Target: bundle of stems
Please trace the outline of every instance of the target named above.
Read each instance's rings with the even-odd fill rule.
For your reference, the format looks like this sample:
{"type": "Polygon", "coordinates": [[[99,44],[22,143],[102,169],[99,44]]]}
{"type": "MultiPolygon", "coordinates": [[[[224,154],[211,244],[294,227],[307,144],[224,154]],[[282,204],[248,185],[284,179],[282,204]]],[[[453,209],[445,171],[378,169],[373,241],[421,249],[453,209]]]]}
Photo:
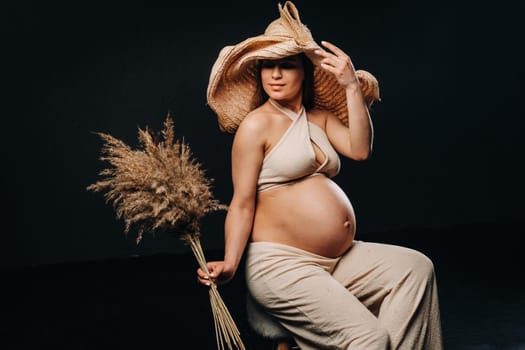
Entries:
{"type": "MultiPolygon", "coordinates": [[[[218,291],[216,283],[211,283],[209,291],[209,297],[213,315],[215,328],[216,339],[217,345],[219,349],[225,349],[225,345],[230,349],[234,349],[234,345],[238,350],[245,350],[245,348],[240,337],[240,333],[225,304],[218,291]]],[[[196,258],[202,270],[209,274],[206,264],[206,262],[202,248],[198,238],[193,235],[189,235],[184,239],[189,243],[196,258]]]]}
{"type": "MultiPolygon", "coordinates": [[[[175,140],[173,120],[168,112],[160,138],[148,128],[138,130],[139,147],[134,149],[122,141],[106,133],[96,132],[104,142],[100,159],[109,163],[109,167],[98,172],[102,179],[88,186],[87,190],[95,192],[103,192],[106,202],[112,204],[116,212],[117,219],[123,219],[125,223],[126,236],[134,226],[137,230],[136,244],[140,243],[145,232],[155,233],[158,229],[174,234],[186,244],[190,246],[199,266],[207,273],[206,261],[200,240],[200,220],[208,213],[220,210],[227,210],[227,206],[214,198],[211,189],[212,179],[208,178],[200,163],[195,160],[188,144],[180,140],[175,140]]],[[[209,287],[209,297],[213,315],[217,345],[219,349],[234,349],[245,350],[238,329],[219,292],[215,283],[209,287]]]]}

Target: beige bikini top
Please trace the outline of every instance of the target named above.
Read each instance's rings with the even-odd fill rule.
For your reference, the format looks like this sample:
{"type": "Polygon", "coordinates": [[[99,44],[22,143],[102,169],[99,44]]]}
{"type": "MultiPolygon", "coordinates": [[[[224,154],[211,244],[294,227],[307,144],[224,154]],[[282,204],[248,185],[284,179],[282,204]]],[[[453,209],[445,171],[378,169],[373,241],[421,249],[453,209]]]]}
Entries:
{"type": "Polygon", "coordinates": [[[264,191],[296,182],[301,179],[311,176],[318,175],[324,175],[331,177],[337,175],[340,169],[340,158],[329,141],[325,132],[319,127],[313,123],[308,122],[304,105],[298,114],[269,98],[270,103],[292,120],[292,123],[277,143],[264,158],[257,185],[258,192],[264,191]],[[320,165],[318,165],[312,142],[318,147],[325,156],[324,162],[320,165]]]}

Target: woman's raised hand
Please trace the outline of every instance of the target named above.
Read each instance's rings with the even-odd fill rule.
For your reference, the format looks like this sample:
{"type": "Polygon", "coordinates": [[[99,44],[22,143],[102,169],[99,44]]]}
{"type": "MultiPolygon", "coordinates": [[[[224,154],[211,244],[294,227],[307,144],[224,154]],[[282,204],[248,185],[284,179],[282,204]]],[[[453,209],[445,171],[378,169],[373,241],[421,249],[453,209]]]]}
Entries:
{"type": "Polygon", "coordinates": [[[328,50],[318,49],[314,53],[321,57],[321,67],[328,72],[334,75],[338,82],[345,88],[353,84],[358,84],[358,79],[352,62],[349,56],[339,48],[333,44],[322,40],[321,44],[328,50]]]}

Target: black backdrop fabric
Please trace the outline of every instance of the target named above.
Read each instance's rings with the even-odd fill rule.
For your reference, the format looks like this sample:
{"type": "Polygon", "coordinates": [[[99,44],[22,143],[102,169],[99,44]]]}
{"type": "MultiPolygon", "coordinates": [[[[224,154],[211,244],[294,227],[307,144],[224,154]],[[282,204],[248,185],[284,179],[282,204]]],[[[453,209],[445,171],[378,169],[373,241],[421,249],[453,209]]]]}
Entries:
{"type": "MultiPolygon", "coordinates": [[[[116,220],[113,208],[99,195],[87,191],[85,187],[99,179],[97,172],[107,165],[99,160],[101,141],[93,132],[106,132],[132,145],[136,145],[138,127],[160,129],[168,111],[174,118],[176,136],[185,139],[214,182],[214,196],[227,204],[231,198],[230,151],[232,136],[219,131],[215,117],[206,104],[205,92],[211,67],[221,48],[263,32],[267,24],[278,16],[276,1],[218,1],[212,2],[134,1],[76,1],[22,2],[8,5],[1,28],[3,33],[3,143],[4,225],[0,256],[0,267],[14,267],[163,253],[186,253],[189,248],[173,238],[147,235],[139,247],[123,235],[124,223],[116,220]]],[[[376,137],[373,156],[366,162],[343,160],[342,171],[335,179],[352,200],[357,216],[359,238],[375,232],[443,228],[459,225],[514,221],[523,219],[523,111],[521,102],[523,71],[523,32],[520,18],[524,5],[457,3],[452,1],[342,2],[295,1],[303,22],[312,30],[315,40],[329,40],[348,52],[356,68],[371,71],[380,81],[382,101],[371,108],[376,137]]],[[[202,221],[204,250],[218,249],[222,246],[224,213],[212,213],[202,221]]]]}
{"type": "MultiPolygon", "coordinates": [[[[108,165],[99,160],[102,141],[92,132],[105,132],[136,146],[138,127],[160,129],[168,111],[174,116],[176,137],[185,139],[214,182],[214,196],[227,204],[231,197],[230,152],[232,136],[219,131],[214,113],[206,105],[205,93],[210,69],[221,48],[262,32],[270,21],[277,18],[277,1],[239,1],[181,2],[160,0],[74,1],[9,1],[0,12],[3,114],[2,119],[2,238],[0,246],[0,273],[3,289],[0,342],[5,349],[165,349],[191,343],[200,349],[216,349],[206,288],[195,285],[196,262],[188,247],[171,237],[146,235],[139,247],[123,233],[125,227],[101,196],[85,189],[99,178],[96,173],[108,165]]],[[[343,161],[341,173],[334,179],[345,191],[356,208],[358,239],[398,244],[420,250],[433,260],[438,281],[445,349],[515,350],[525,348],[522,245],[524,226],[523,183],[524,115],[522,106],[524,47],[523,4],[404,0],[365,2],[296,0],[302,19],[317,40],[330,40],[350,55],[356,68],[370,70],[380,81],[382,100],[371,109],[375,131],[374,154],[365,162],[343,161]]],[[[243,275],[220,289],[249,350],[263,349],[260,337],[256,337],[246,322],[243,275]]],[[[211,214],[202,221],[202,242],[206,257],[213,260],[222,256],[224,211],[211,214]]]]}

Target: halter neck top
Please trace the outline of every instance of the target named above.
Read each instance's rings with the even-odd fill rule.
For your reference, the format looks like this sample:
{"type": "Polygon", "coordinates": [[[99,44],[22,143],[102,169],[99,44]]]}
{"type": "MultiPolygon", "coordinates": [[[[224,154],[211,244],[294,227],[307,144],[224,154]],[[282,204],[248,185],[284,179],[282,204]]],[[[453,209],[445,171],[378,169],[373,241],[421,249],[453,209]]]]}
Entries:
{"type": "Polygon", "coordinates": [[[313,123],[308,122],[304,105],[298,113],[296,113],[273,100],[269,99],[270,103],[293,121],[277,143],[264,158],[257,185],[257,191],[260,192],[286,185],[291,184],[309,176],[322,175],[333,177],[339,173],[340,167],[340,159],[337,153],[329,141],[324,130],[313,123]],[[312,142],[321,150],[325,157],[322,164],[318,165],[312,142]]]}

